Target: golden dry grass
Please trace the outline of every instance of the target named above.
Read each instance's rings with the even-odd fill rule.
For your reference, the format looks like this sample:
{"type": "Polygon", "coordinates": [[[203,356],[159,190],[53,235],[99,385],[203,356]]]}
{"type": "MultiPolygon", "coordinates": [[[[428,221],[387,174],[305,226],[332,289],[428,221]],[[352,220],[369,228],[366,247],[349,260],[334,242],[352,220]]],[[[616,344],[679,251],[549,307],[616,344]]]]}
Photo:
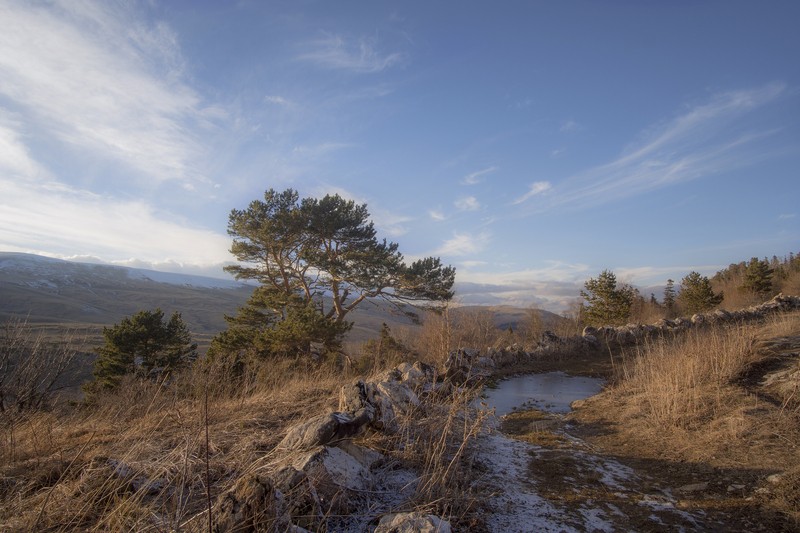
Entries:
{"type": "Polygon", "coordinates": [[[797,460],[800,448],[800,405],[789,392],[782,396],[765,385],[764,377],[777,369],[800,367],[796,353],[800,345],[800,312],[769,318],[766,324],[699,329],[676,339],[653,342],[626,356],[618,367],[615,383],[572,416],[582,424],[584,438],[599,449],[645,465],[671,465],[656,473],[668,482],[673,476],[677,485],[690,481],[677,479],[688,471],[702,472],[712,480],[723,471],[730,481],[719,481],[723,485],[741,483],[750,488],[750,500],[730,492],[720,496],[735,510],[757,505],[760,512],[776,513],[776,523],[800,525],[800,513],[790,504],[800,496],[800,486],[793,482],[800,471],[797,460]],[[780,484],[765,481],[770,472],[782,475],[780,484]]]}
{"type": "MultiPolygon", "coordinates": [[[[129,380],[118,393],[99,397],[94,407],[35,412],[0,418],[0,531],[206,531],[209,493],[213,502],[245,474],[271,470],[277,456],[276,446],[292,423],[336,409],[340,386],[357,378],[368,379],[325,362],[315,365],[291,361],[277,361],[263,366],[248,379],[234,387],[218,368],[208,378],[199,370],[182,375],[169,385],[129,380]],[[206,384],[209,391],[207,416],[205,406],[206,384]],[[210,436],[206,447],[206,425],[210,436]]],[[[468,492],[466,444],[481,427],[481,414],[468,406],[475,391],[463,390],[448,398],[433,398],[403,418],[401,431],[397,435],[367,434],[361,443],[375,447],[400,464],[419,472],[418,492],[406,506],[436,512],[457,522],[467,515],[477,499],[468,492]]]]}

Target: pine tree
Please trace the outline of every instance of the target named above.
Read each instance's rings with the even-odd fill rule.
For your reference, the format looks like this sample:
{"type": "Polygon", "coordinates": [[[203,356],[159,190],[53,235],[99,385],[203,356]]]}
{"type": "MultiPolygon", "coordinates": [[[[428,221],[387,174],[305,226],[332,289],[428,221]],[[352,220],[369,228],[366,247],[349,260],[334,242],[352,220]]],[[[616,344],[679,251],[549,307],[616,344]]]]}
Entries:
{"type": "Polygon", "coordinates": [[[747,265],[744,276],[744,281],[743,288],[751,291],[759,295],[768,295],[772,290],[772,279],[774,271],[766,260],[760,260],[754,256],[747,265]]]}
{"type": "Polygon", "coordinates": [[[124,318],[119,324],[103,329],[105,344],[97,349],[98,357],[95,362],[93,374],[95,379],[87,391],[91,392],[98,389],[112,389],[118,386],[123,376],[135,373],[146,376],[154,369],[174,370],[189,364],[197,357],[196,344],[192,343],[190,333],[180,314],[175,311],[169,321],[165,322],[163,310],[157,309],[153,311],[141,311],[130,317],[124,318]]]}
{"type": "Polygon", "coordinates": [[[676,299],[676,292],[674,286],[674,282],[672,279],[668,279],[664,291],[663,304],[667,312],[667,316],[669,317],[673,316],[676,299]]]}
{"type": "Polygon", "coordinates": [[[605,269],[597,278],[591,278],[585,282],[585,289],[579,293],[586,301],[583,311],[583,317],[587,324],[596,326],[624,324],[629,318],[634,300],[637,295],[635,290],[628,285],[624,284],[618,288],[615,273],[605,269]]]}
{"type": "Polygon", "coordinates": [[[681,280],[681,287],[678,299],[683,309],[690,314],[702,312],[709,310],[720,304],[723,298],[722,292],[718,294],[714,293],[709,279],[693,271],[681,280]]]}
{"type": "Polygon", "coordinates": [[[266,191],[263,200],[253,201],[246,210],[232,210],[227,231],[233,238],[231,252],[241,263],[224,268],[238,279],[253,279],[261,283],[245,307],[234,317],[226,317],[230,328],[213,339],[209,354],[252,352],[262,357],[307,352],[313,341],[334,350],[352,325],[345,317],[368,298],[379,298],[392,304],[431,305],[452,299],[455,270],[432,256],[406,265],[396,243],[378,240],[366,204],[358,205],[337,195],[301,199],[296,191],[288,189],[280,193],[273,190],[266,191]]]}

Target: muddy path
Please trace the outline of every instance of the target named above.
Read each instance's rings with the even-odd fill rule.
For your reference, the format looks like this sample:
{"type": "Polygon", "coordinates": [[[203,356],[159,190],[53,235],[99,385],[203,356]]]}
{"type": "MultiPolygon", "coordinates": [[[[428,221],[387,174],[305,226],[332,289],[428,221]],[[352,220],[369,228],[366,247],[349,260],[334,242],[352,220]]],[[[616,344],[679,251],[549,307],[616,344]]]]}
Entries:
{"type": "Polygon", "coordinates": [[[495,419],[494,427],[477,442],[477,461],[483,473],[477,482],[483,493],[492,495],[487,502],[489,512],[484,516],[487,531],[527,532],[540,531],[679,531],[714,530],[703,513],[682,509],[680,495],[668,487],[663,487],[647,473],[615,458],[599,453],[584,441],[570,434],[571,427],[563,415],[543,413],[535,410],[516,413],[503,419],[495,419]]]}
{"type": "MultiPolygon", "coordinates": [[[[734,406],[738,424],[749,430],[736,441],[715,443],[684,441],[678,446],[673,436],[639,434],[622,416],[627,404],[608,391],[576,403],[576,411],[559,413],[529,407],[537,403],[529,401],[503,416],[495,416],[476,443],[477,485],[487,497],[483,519],[487,531],[529,532],[538,531],[797,531],[795,522],[772,504],[776,498],[797,498],[799,452],[796,434],[788,431],[798,426],[798,408],[793,411],[781,401],[776,378],[799,373],[800,336],[771,340],[755,347],[765,355],[732,385],[743,407],[734,406]]],[[[728,415],[710,423],[734,420],[728,415]]]]}

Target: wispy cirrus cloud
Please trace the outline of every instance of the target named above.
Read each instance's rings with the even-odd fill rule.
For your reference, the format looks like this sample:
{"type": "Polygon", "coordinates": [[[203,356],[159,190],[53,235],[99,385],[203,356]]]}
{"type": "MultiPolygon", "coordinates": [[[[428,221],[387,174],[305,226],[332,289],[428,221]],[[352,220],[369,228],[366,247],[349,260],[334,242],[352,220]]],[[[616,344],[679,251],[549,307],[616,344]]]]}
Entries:
{"type": "Polygon", "coordinates": [[[288,106],[292,105],[292,102],[282,96],[278,95],[266,95],[264,98],[265,101],[269,103],[281,106],[288,106]]]}
{"type": "Polygon", "coordinates": [[[220,116],[212,109],[206,115],[199,95],[182,81],[183,63],[175,34],[165,24],[141,24],[133,6],[100,2],[60,3],[46,6],[36,3],[11,1],[0,4],[0,96],[5,98],[10,109],[22,116],[30,133],[65,144],[70,149],[91,157],[101,156],[126,165],[148,179],[157,181],[201,179],[202,172],[196,163],[202,151],[196,137],[189,131],[194,127],[207,127],[220,116]]]}
{"type": "Polygon", "coordinates": [[[564,133],[575,132],[583,128],[575,121],[570,119],[563,122],[559,129],[560,132],[564,133]]]}
{"type": "Polygon", "coordinates": [[[782,83],[772,83],[758,88],[726,92],[715,95],[705,103],[696,105],[666,123],[651,127],[642,140],[631,145],[615,160],[576,174],[554,187],[547,204],[536,206],[537,211],[564,205],[582,206],[602,204],[747,165],[773,154],[768,147],[759,148],[758,144],[778,132],[774,129],[748,130],[747,116],[787,93],[787,86],[782,83]]]}
{"type": "Polygon", "coordinates": [[[319,158],[338,151],[356,146],[356,144],[344,142],[334,142],[324,142],[313,145],[302,145],[296,146],[292,149],[292,153],[301,157],[314,159],[319,158]]]}
{"type": "Polygon", "coordinates": [[[435,221],[442,221],[446,220],[446,216],[441,210],[435,209],[431,209],[428,213],[431,219],[435,221]]]}
{"type": "Polygon", "coordinates": [[[448,257],[454,257],[470,255],[478,253],[485,249],[492,235],[488,232],[482,232],[476,235],[467,232],[463,233],[455,232],[453,237],[445,241],[433,254],[448,257]]]}
{"type": "Polygon", "coordinates": [[[18,118],[0,109],[0,169],[3,175],[20,180],[26,180],[46,176],[50,174],[34,160],[24,142],[24,126],[18,118]]]}
{"type": "Polygon", "coordinates": [[[358,73],[374,73],[383,71],[401,62],[405,58],[404,54],[398,52],[382,54],[378,49],[376,40],[370,38],[348,39],[340,35],[327,35],[321,38],[305,43],[302,47],[306,50],[298,55],[298,59],[311,62],[325,68],[340,70],[346,70],[358,73]]]}
{"type": "Polygon", "coordinates": [[[535,196],[543,194],[552,189],[551,183],[547,181],[538,181],[529,185],[529,190],[524,194],[515,199],[512,203],[512,205],[516,205],[521,204],[525,202],[531,198],[535,196]]]}
{"type": "Polygon", "coordinates": [[[496,171],[498,167],[492,166],[476,172],[474,172],[469,174],[464,177],[461,182],[462,185],[474,185],[480,183],[486,175],[490,174],[496,171]]]}
{"type": "Polygon", "coordinates": [[[476,211],[480,209],[481,205],[479,201],[476,197],[472,196],[468,196],[462,197],[454,201],[454,204],[457,209],[461,211],[476,211]]]}

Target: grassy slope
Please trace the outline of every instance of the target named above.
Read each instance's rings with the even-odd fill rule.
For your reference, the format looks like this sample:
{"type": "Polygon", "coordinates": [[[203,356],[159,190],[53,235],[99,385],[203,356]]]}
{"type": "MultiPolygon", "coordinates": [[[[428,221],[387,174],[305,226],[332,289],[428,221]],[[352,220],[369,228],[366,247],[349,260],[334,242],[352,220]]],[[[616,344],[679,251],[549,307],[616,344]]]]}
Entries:
{"type": "Polygon", "coordinates": [[[679,497],[681,508],[706,511],[711,520],[719,520],[733,530],[793,530],[800,527],[800,462],[800,396],[797,389],[800,377],[800,362],[796,356],[800,346],[800,314],[796,313],[761,325],[723,330],[699,331],[670,343],[657,343],[623,356],[624,361],[616,366],[616,382],[603,393],[593,398],[571,416],[575,433],[601,452],[613,455],[630,466],[647,473],[679,497]],[[784,372],[784,380],[768,384],[764,380],[776,372],[784,372]]]}

